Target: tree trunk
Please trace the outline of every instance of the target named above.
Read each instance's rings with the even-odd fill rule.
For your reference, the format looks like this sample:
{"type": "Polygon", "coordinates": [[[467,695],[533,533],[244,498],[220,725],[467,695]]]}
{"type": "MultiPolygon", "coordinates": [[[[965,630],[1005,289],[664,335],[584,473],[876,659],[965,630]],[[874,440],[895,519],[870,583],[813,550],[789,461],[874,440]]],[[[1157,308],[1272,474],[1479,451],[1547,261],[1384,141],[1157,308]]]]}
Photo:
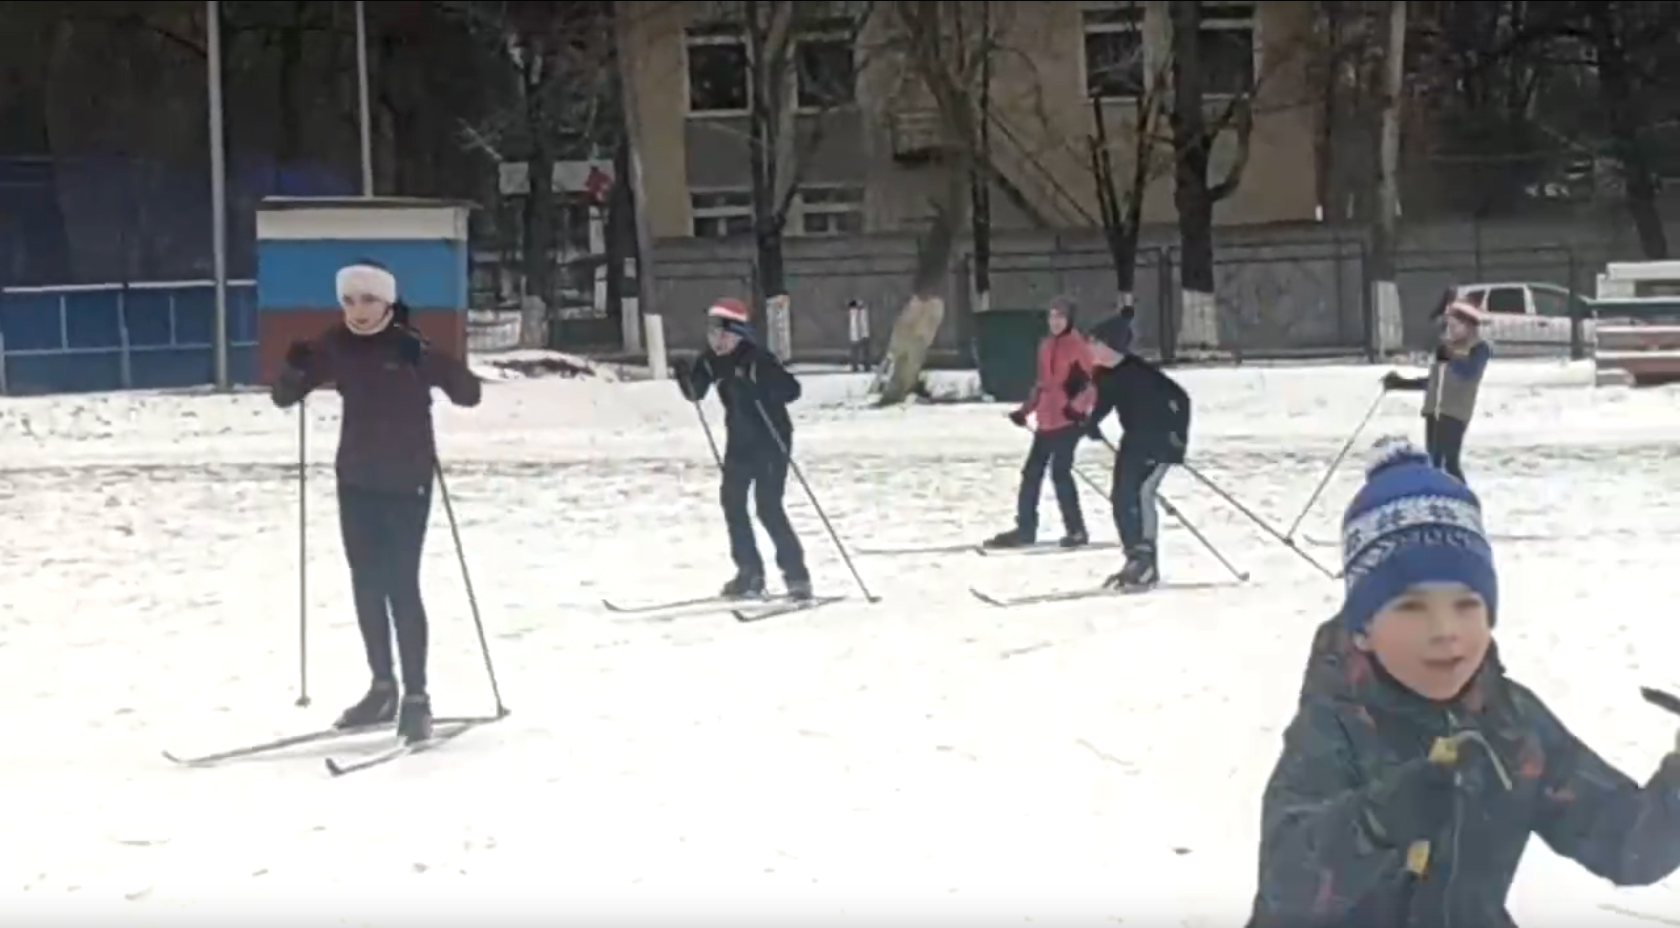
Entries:
{"type": "Polygon", "coordinates": [[[531,139],[528,175],[528,191],[523,210],[524,244],[523,258],[526,294],[522,309],[519,344],[522,349],[550,347],[550,307],[553,297],[553,221],[555,204],[552,183],[554,162],[545,113],[541,104],[542,85],[548,63],[546,53],[534,40],[526,43],[525,79],[522,88],[527,127],[531,139]]]}
{"type": "Polygon", "coordinates": [[[781,20],[787,0],[747,0],[742,4],[753,71],[752,75],[748,142],[755,244],[755,282],[762,307],[785,293],[785,277],[783,231],[785,212],[781,208],[781,120],[785,117],[781,83],[787,79],[783,65],[788,38],[781,20]]]}
{"type": "Polygon", "coordinates": [[[1201,13],[1198,0],[1168,0],[1171,30],[1173,99],[1171,122],[1175,164],[1175,199],[1180,237],[1180,322],[1175,353],[1197,353],[1213,351],[1218,345],[1217,307],[1214,296],[1213,240],[1212,223],[1214,200],[1209,189],[1208,172],[1212,139],[1207,131],[1199,50],[1201,13]]]}
{"type": "MultiPolygon", "coordinates": [[[[987,312],[991,305],[991,225],[990,198],[993,181],[992,169],[990,92],[992,73],[990,55],[980,61],[981,76],[980,97],[978,104],[978,156],[973,159],[969,169],[972,252],[972,298],[970,306],[973,313],[987,312]]],[[[980,8],[982,37],[989,35],[991,4],[987,3],[980,8]]],[[[964,346],[971,346],[976,336],[971,316],[962,327],[964,346]]],[[[977,363],[977,351],[965,347],[973,362],[977,363]]]]}
{"type": "Polygon", "coordinates": [[[1623,176],[1625,202],[1635,226],[1645,258],[1649,260],[1665,260],[1669,257],[1666,233],[1656,202],[1659,186],[1646,140],[1640,135],[1644,117],[1627,57],[1627,52],[1617,32],[1618,11],[1612,3],[1589,6],[1592,38],[1597,60],[1597,73],[1601,104],[1604,109],[1610,144],[1623,176]]]}
{"type": "Polygon", "coordinates": [[[1404,331],[1396,268],[1397,227],[1400,210],[1399,170],[1407,13],[1405,0],[1389,0],[1386,19],[1387,28],[1382,63],[1382,108],[1379,132],[1379,152],[1374,217],[1371,233],[1371,263],[1368,271],[1373,282],[1371,305],[1375,314],[1374,339],[1367,352],[1374,357],[1392,354],[1404,349],[1404,331]]]}
{"type": "Polygon", "coordinates": [[[945,310],[944,293],[950,277],[949,269],[958,231],[963,225],[963,210],[969,199],[968,179],[971,168],[969,157],[960,157],[960,163],[947,165],[946,189],[928,229],[917,241],[917,268],[911,296],[895,321],[875,385],[878,406],[898,405],[918,392],[927,355],[943,321],[945,310]]]}

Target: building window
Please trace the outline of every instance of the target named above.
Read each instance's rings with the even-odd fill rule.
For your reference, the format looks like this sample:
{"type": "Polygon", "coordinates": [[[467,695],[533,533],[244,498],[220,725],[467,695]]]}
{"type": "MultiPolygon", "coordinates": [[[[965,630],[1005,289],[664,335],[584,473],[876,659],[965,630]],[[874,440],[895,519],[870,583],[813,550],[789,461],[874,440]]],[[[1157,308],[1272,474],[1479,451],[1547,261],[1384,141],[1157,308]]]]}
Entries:
{"type": "Polygon", "coordinates": [[[1217,96],[1236,96],[1251,93],[1255,87],[1256,8],[1254,3],[1203,2],[1199,39],[1200,63],[1205,94],[1217,96]]]}
{"type": "Polygon", "coordinates": [[[705,114],[739,115],[748,112],[750,105],[750,72],[748,47],[738,27],[725,26],[691,30],[686,38],[686,70],[688,89],[688,107],[690,115],[705,114]]]}
{"type": "Polygon", "coordinates": [[[808,186],[801,188],[798,199],[799,229],[804,235],[842,235],[861,234],[864,230],[864,192],[862,188],[850,186],[808,186]]]}
{"type": "Polygon", "coordinates": [[[723,239],[750,236],[753,232],[753,220],[751,194],[747,189],[691,192],[692,235],[697,238],[723,239]]]}
{"type": "Polygon", "coordinates": [[[1090,6],[1082,12],[1086,89],[1088,97],[1105,98],[1132,98],[1142,95],[1146,85],[1145,65],[1144,4],[1139,1],[1090,6]]]}
{"type": "Polygon", "coordinates": [[[844,34],[825,34],[800,38],[795,55],[798,107],[807,110],[823,110],[850,104],[855,101],[856,66],[853,41],[844,34]]]}

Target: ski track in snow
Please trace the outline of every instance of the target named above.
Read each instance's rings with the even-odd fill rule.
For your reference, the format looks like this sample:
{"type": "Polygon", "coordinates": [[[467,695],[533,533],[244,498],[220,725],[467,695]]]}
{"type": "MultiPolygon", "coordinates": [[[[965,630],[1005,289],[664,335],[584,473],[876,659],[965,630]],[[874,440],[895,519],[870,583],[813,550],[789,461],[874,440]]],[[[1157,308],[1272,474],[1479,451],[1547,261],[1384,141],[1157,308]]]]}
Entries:
{"type": "MultiPolygon", "coordinates": [[[[298,924],[411,925],[416,921],[540,914],[600,925],[722,920],[734,925],[940,923],[1240,925],[1252,897],[1259,796],[1293,707],[1312,628],[1334,610],[1340,590],[1181,473],[1163,491],[1254,581],[1247,586],[997,610],[972,601],[967,585],[1006,595],[1093,582],[1116,567],[1113,551],[1011,560],[960,555],[858,558],[880,605],[864,605],[796,482],[788,497],[822,591],[855,595],[838,605],[745,627],[719,612],[656,622],[599,609],[601,596],[632,602],[705,595],[729,573],[712,462],[691,410],[668,384],[567,381],[495,383],[478,411],[438,407],[443,459],[511,717],[432,752],[334,781],[320,767],[342,744],[208,770],[173,769],[157,752],[215,750],[324,725],[366,682],[338,539],[330,466],[338,400],[309,401],[310,709],[293,708],[297,684],[296,419],[258,395],[126,394],[0,401],[0,670],[11,718],[0,752],[0,897],[19,924],[218,924],[257,905],[298,924]]],[[[1580,388],[1581,366],[1495,364],[1469,437],[1466,465],[1495,532],[1548,538],[1497,545],[1503,587],[1499,639],[1509,665],[1597,750],[1642,781],[1672,741],[1675,721],[1639,703],[1635,687],[1680,679],[1672,605],[1680,593],[1680,392],[1580,388]]],[[[794,452],[847,542],[874,548],[969,541],[1007,526],[1025,439],[994,404],[865,411],[857,400],[866,377],[810,377],[794,452]]],[[[1380,367],[1302,367],[1183,372],[1198,405],[1192,460],[1283,530],[1371,398],[1380,367]]],[[[492,708],[442,506],[435,506],[424,577],[433,622],[433,694],[441,714],[479,714],[492,708]]],[[[1675,918],[1680,884],[1616,891],[1533,842],[1512,900],[1519,925],[1628,921],[1600,907],[1675,918]]],[[[1167,521],[1163,566],[1170,580],[1226,579],[1188,534],[1167,521]]],[[[1357,456],[1334,479],[1301,532],[1327,538],[1358,480],[1357,456]]],[[[1420,433],[1416,395],[1390,397],[1355,449],[1388,432],[1420,433]]],[[[1105,503],[1085,494],[1096,538],[1113,537],[1105,503]]],[[[1081,466],[1106,485],[1101,449],[1084,446],[1081,466]]],[[[1047,487],[1045,532],[1059,528],[1047,487]]]]}

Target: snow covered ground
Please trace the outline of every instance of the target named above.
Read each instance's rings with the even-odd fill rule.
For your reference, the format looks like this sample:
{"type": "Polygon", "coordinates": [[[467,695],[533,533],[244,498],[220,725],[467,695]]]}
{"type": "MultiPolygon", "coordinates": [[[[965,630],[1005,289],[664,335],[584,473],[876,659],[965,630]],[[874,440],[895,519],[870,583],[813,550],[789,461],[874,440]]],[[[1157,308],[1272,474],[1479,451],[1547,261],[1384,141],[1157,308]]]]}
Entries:
{"type": "MultiPolygon", "coordinates": [[[[603,613],[599,597],[640,600],[705,594],[727,576],[713,466],[692,410],[669,384],[581,379],[498,382],[474,412],[439,407],[444,460],[510,717],[433,753],[334,781],[321,768],[321,750],[207,770],[174,769],[157,752],[214,750],[322,725],[365,684],[337,536],[329,465],[339,404],[323,395],[307,409],[311,709],[297,709],[298,419],[263,398],[123,394],[0,401],[0,675],[10,716],[0,758],[0,901],[17,924],[216,925],[260,911],[299,925],[410,925],[542,915],[587,925],[703,924],[1240,925],[1252,894],[1259,794],[1293,704],[1311,629],[1332,611],[1340,590],[1181,473],[1164,492],[1254,580],[1247,586],[1001,610],[974,603],[964,588],[1023,591],[1089,583],[1116,566],[1112,552],[1029,558],[863,557],[857,563],[882,604],[854,602],[746,627],[717,614],[660,622],[603,613]]],[[[1676,721],[1639,702],[1637,685],[1676,683],[1680,582],[1680,392],[1590,388],[1580,367],[1495,365],[1470,437],[1467,466],[1501,542],[1502,644],[1511,667],[1598,749],[1642,780],[1673,740],[1676,721]]],[[[871,547],[964,541],[1006,527],[1024,439],[992,404],[862,410],[864,376],[811,377],[795,452],[844,540],[871,547]]],[[[1318,367],[1184,371],[1198,404],[1193,459],[1253,509],[1285,529],[1373,395],[1380,368],[1318,367]]],[[[426,568],[438,712],[479,713],[491,704],[442,508],[437,508],[426,568]]],[[[1680,918],[1673,886],[1618,893],[1534,844],[1516,889],[1515,916],[1524,927],[1626,921],[1601,906],[1680,918]]],[[[789,497],[821,586],[844,592],[851,581],[797,486],[789,497]]],[[[1168,529],[1163,564],[1171,579],[1220,581],[1223,572],[1182,529],[1168,529]]],[[[1354,466],[1337,476],[1302,532],[1327,539],[1358,477],[1354,466]]],[[[1359,447],[1383,432],[1419,432],[1415,394],[1390,397],[1359,447]]],[[[1113,536],[1101,501],[1086,502],[1100,538],[1113,536]]],[[[1101,480],[1107,463],[1088,445],[1084,468],[1101,480]]]]}

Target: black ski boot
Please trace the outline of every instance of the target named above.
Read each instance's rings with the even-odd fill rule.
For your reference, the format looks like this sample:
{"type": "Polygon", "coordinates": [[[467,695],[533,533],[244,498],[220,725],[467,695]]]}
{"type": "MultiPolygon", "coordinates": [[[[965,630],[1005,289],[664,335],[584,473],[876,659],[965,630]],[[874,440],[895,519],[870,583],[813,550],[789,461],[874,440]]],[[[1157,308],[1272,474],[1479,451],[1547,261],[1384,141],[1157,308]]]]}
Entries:
{"type": "Polygon", "coordinates": [[[1085,530],[1081,529],[1067,532],[1059,541],[1059,547],[1066,549],[1073,549],[1083,547],[1089,544],[1088,534],[1085,530]]]}
{"type": "Polygon", "coordinates": [[[433,733],[433,717],[428,695],[423,693],[410,693],[403,697],[397,719],[397,733],[406,743],[413,744],[429,740],[433,733]]]}
{"type": "Polygon", "coordinates": [[[812,582],[807,576],[784,575],[784,582],[788,598],[795,602],[810,602],[814,597],[812,582]]]}
{"type": "Polygon", "coordinates": [[[1159,577],[1153,552],[1137,551],[1128,555],[1126,562],[1120,571],[1108,578],[1104,583],[1105,588],[1127,592],[1144,592],[1157,585],[1159,577]]]}
{"type": "Polygon", "coordinates": [[[752,573],[743,571],[739,573],[722,587],[719,595],[724,598],[739,599],[751,599],[762,598],[765,594],[765,581],[762,573],[752,573]]]}
{"type": "Polygon", "coordinates": [[[398,693],[394,682],[376,680],[365,695],[356,703],[344,711],[334,723],[334,728],[344,730],[390,724],[397,716],[398,693]]]}
{"type": "Polygon", "coordinates": [[[983,542],[982,546],[989,549],[1009,549],[1029,547],[1035,544],[1036,538],[1035,533],[1022,531],[1019,527],[995,535],[983,542]]]}

